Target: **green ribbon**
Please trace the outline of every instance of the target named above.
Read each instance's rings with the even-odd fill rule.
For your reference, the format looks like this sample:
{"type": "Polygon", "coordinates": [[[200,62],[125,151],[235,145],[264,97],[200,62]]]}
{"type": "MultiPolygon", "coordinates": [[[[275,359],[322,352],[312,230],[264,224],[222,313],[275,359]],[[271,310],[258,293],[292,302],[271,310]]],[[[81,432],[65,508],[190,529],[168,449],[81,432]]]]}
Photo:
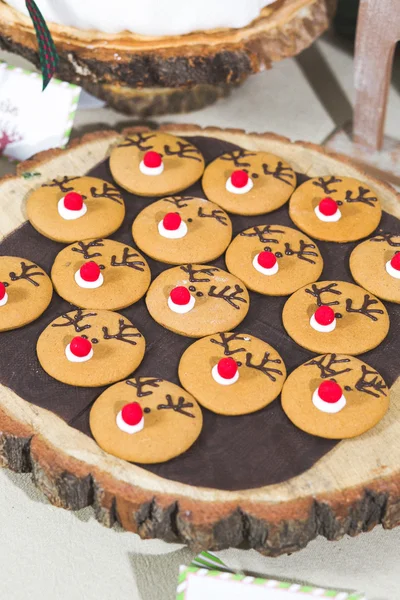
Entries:
{"type": "Polygon", "coordinates": [[[34,0],[26,0],[26,5],[32,20],[35,30],[38,42],[39,56],[43,82],[43,89],[44,91],[53,76],[57,67],[59,58],[52,37],[44,19],[39,9],[34,0]]]}

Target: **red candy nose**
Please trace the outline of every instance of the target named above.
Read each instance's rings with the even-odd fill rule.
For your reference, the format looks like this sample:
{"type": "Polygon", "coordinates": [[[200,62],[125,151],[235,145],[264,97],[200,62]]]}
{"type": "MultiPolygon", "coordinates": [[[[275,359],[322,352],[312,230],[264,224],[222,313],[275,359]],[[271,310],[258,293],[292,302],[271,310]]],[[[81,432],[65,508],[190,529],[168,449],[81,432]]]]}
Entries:
{"type": "Polygon", "coordinates": [[[334,320],[335,318],[335,314],[332,308],[328,306],[322,306],[318,308],[314,314],[315,319],[318,324],[322,326],[327,326],[331,324],[334,320]]]}
{"type": "Polygon", "coordinates": [[[156,168],[161,166],[162,162],[162,158],[160,154],[154,151],[148,151],[144,154],[143,161],[144,165],[149,168],[156,168]]]}
{"type": "Polygon", "coordinates": [[[186,287],[182,286],[178,286],[171,291],[170,294],[171,301],[175,304],[180,305],[186,305],[190,302],[191,296],[189,291],[186,287]]]}
{"type": "Polygon", "coordinates": [[[6,289],[5,285],[1,282],[0,283],[0,302],[4,298],[6,293],[6,289]]]}
{"type": "Polygon", "coordinates": [[[143,417],[143,410],[138,402],[134,402],[125,405],[122,409],[121,414],[123,420],[126,424],[130,426],[134,426],[139,424],[143,417]]]}
{"type": "Polygon", "coordinates": [[[231,175],[231,182],[234,187],[241,188],[245,187],[247,185],[249,178],[248,173],[242,170],[235,170],[231,175]]]}
{"type": "Polygon", "coordinates": [[[173,231],[177,230],[181,224],[182,220],[182,219],[178,213],[169,213],[164,216],[163,221],[163,225],[166,230],[173,231]]]}
{"type": "Polygon", "coordinates": [[[222,378],[227,379],[231,379],[237,374],[238,368],[235,360],[231,358],[222,358],[218,363],[217,369],[218,373],[222,378]]]}
{"type": "Polygon", "coordinates": [[[65,195],[64,200],[64,205],[66,209],[74,211],[78,211],[82,209],[83,205],[83,199],[81,195],[79,193],[75,192],[69,192],[65,195]]]}
{"type": "Polygon", "coordinates": [[[266,269],[270,269],[274,267],[277,262],[277,260],[275,256],[272,252],[264,251],[266,252],[261,252],[258,256],[258,264],[262,267],[266,269]]]}
{"type": "Polygon", "coordinates": [[[71,341],[70,346],[71,353],[75,356],[81,358],[88,356],[92,349],[92,344],[88,339],[78,336],[71,341]]]}
{"type": "Polygon", "coordinates": [[[319,211],[325,216],[332,216],[337,212],[338,208],[336,201],[329,197],[326,197],[321,200],[319,204],[319,211]]]}
{"type": "Polygon", "coordinates": [[[98,264],[93,261],[90,261],[81,266],[80,271],[80,275],[83,280],[87,282],[93,282],[97,281],[100,275],[100,268],[98,264]]]}
{"type": "Polygon", "coordinates": [[[320,384],[318,390],[318,394],[320,398],[324,401],[328,403],[335,403],[339,401],[342,395],[342,389],[336,382],[332,381],[325,381],[320,384]]]}
{"type": "Polygon", "coordinates": [[[390,263],[392,267],[396,270],[400,271],[400,253],[396,253],[392,258],[390,263]]]}

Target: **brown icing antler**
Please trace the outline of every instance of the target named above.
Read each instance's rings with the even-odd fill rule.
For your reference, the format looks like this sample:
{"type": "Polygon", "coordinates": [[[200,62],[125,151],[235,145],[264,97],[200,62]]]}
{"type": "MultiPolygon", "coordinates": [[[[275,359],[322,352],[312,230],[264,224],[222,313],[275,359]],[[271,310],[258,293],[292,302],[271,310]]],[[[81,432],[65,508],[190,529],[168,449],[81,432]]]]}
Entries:
{"type": "Polygon", "coordinates": [[[52,183],[48,184],[43,184],[43,187],[57,187],[59,188],[61,192],[66,193],[74,190],[74,187],[66,187],[66,184],[70,183],[72,181],[79,179],[79,177],[72,177],[65,176],[61,179],[56,178],[52,180],[52,183]]]}
{"type": "Polygon", "coordinates": [[[342,179],[337,178],[333,176],[328,177],[319,177],[317,181],[313,181],[312,183],[314,186],[321,187],[323,190],[325,194],[332,194],[337,192],[337,189],[330,189],[330,186],[342,182],[342,179]]]}
{"type": "Polygon", "coordinates": [[[31,283],[36,287],[39,287],[39,282],[35,281],[32,277],[39,276],[45,276],[45,273],[41,271],[37,271],[33,272],[32,269],[36,269],[40,268],[34,263],[28,264],[21,260],[20,266],[21,264],[21,272],[18,276],[15,272],[10,272],[9,274],[11,281],[25,280],[31,283]]]}
{"type": "Polygon", "coordinates": [[[379,374],[373,369],[369,369],[367,365],[361,365],[362,374],[360,378],[355,385],[355,388],[359,391],[378,398],[382,395],[387,396],[385,391],[387,387],[383,380],[381,379],[379,374]],[[367,378],[370,375],[374,375],[373,379],[368,381],[367,378]]]}
{"type": "Polygon", "coordinates": [[[129,267],[142,272],[144,271],[145,263],[141,260],[132,261],[128,260],[135,257],[139,257],[139,254],[135,252],[130,254],[130,248],[126,247],[123,251],[122,259],[118,263],[116,255],[113,255],[111,259],[111,266],[124,266],[129,267]]]}
{"type": "Polygon", "coordinates": [[[265,175],[270,175],[275,178],[292,187],[294,187],[294,181],[289,181],[294,179],[294,175],[290,167],[284,167],[282,161],[278,161],[274,171],[270,170],[268,164],[264,163],[262,165],[263,171],[265,175]]]}
{"type": "Polygon", "coordinates": [[[383,232],[381,229],[378,234],[369,240],[371,242],[386,242],[392,247],[400,247],[400,241],[399,242],[395,242],[393,241],[395,238],[400,240],[400,235],[400,234],[393,234],[389,232],[383,232]]]}
{"type": "Polygon", "coordinates": [[[143,397],[151,395],[154,393],[153,390],[144,391],[144,388],[147,386],[154,388],[159,388],[159,383],[163,382],[164,379],[139,376],[132,380],[126,380],[126,384],[131,386],[135,388],[137,397],[143,397]]]}
{"type": "Polygon", "coordinates": [[[191,263],[186,265],[179,268],[189,275],[189,281],[193,283],[208,282],[210,281],[210,278],[196,278],[196,275],[201,273],[207,275],[212,278],[214,272],[218,272],[220,270],[217,268],[206,268],[194,269],[191,263]]]}
{"type": "Polygon", "coordinates": [[[214,285],[210,287],[208,294],[209,296],[221,299],[227,302],[231,306],[236,309],[240,309],[240,305],[236,305],[235,302],[247,303],[246,299],[239,296],[239,294],[244,292],[243,288],[236,284],[234,287],[234,290],[228,293],[232,288],[230,285],[226,285],[223,289],[216,293],[217,286],[214,285]]]}
{"type": "Polygon", "coordinates": [[[76,332],[79,333],[87,329],[91,328],[91,324],[87,324],[81,325],[80,324],[84,319],[97,316],[97,313],[86,313],[84,314],[82,309],[77,309],[73,317],[71,314],[64,314],[59,317],[65,319],[65,323],[53,323],[51,327],[64,327],[73,326],[76,332]]]}
{"type": "Polygon", "coordinates": [[[353,308],[353,300],[349,298],[346,301],[346,311],[350,313],[360,313],[374,321],[376,321],[379,319],[374,314],[384,314],[384,311],[380,309],[372,309],[369,307],[378,304],[378,300],[371,298],[370,294],[365,294],[364,297],[363,303],[361,307],[357,309],[353,308]]]}
{"type": "Polygon", "coordinates": [[[223,225],[226,226],[228,225],[227,220],[228,220],[223,210],[217,209],[212,210],[211,214],[208,214],[203,211],[203,207],[199,207],[198,212],[198,216],[202,218],[213,218],[223,225]]]}
{"type": "Polygon", "coordinates": [[[252,165],[248,162],[243,162],[243,159],[250,157],[256,156],[256,153],[250,152],[244,149],[238,149],[226,154],[219,157],[223,161],[233,162],[234,166],[238,168],[249,167],[252,165]]]}
{"type": "Polygon", "coordinates": [[[351,359],[347,358],[337,359],[337,354],[333,353],[322,356],[318,359],[314,359],[306,363],[305,366],[311,366],[316,365],[320,370],[320,376],[322,379],[329,378],[340,375],[344,373],[352,371],[353,369],[348,367],[340,370],[335,370],[333,367],[338,364],[349,363],[351,359]]]}
{"type": "Polygon", "coordinates": [[[298,259],[306,261],[313,264],[317,262],[307,257],[310,256],[318,257],[318,253],[306,249],[314,249],[317,247],[313,244],[308,244],[303,241],[305,240],[300,240],[299,250],[295,250],[291,248],[290,243],[285,243],[285,255],[297,255],[298,259]]]}
{"type": "Polygon", "coordinates": [[[87,243],[80,241],[75,243],[80,247],[78,248],[74,246],[70,250],[74,252],[81,253],[85,259],[88,259],[100,256],[102,256],[102,252],[95,252],[91,254],[89,252],[91,247],[92,248],[104,247],[103,239],[99,238],[100,239],[93,240],[87,243]]]}
{"type": "Polygon", "coordinates": [[[178,156],[179,158],[190,159],[197,161],[202,162],[202,159],[197,155],[201,156],[201,152],[196,148],[192,146],[189,142],[185,142],[177,141],[178,150],[172,150],[169,145],[164,145],[164,152],[166,156],[178,156]]]}
{"type": "Polygon", "coordinates": [[[210,342],[218,345],[224,347],[224,355],[229,356],[239,352],[247,351],[245,348],[240,348],[233,350],[230,349],[229,344],[232,342],[237,340],[242,341],[249,341],[249,338],[241,336],[240,334],[236,333],[226,334],[228,333],[219,333],[220,338],[221,342],[216,339],[211,337],[210,342]]]}
{"type": "Polygon", "coordinates": [[[338,283],[332,283],[318,289],[317,284],[313,284],[310,289],[306,289],[305,292],[313,296],[317,299],[317,306],[331,306],[338,305],[340,301],[324,302],[321,297],[323,293],[330,293],[336,295],[343,295],[339,290],[332,289],[337,287],[338,283]]]}
{"type": "Polygon", "coordinates": [[[246,354],[246,367],[257,369],[266,375],[271,381],[275,382],[277,378],[274,374],[279,375],[283,375],[282,371],[278,369],[265,366],[271,363],[278,364],[282,364],[282,361],[279,359],[270,359],[271,352],[265,352],[264,355],[259,364],[253,363],[252,360],[254,355],[250,352],[246,354]]]}
{"type": "Polygon", "coordinates": [[[119,204],[123,204],[122,197],[120,193],[116,188],[105,182],[103,185],[103,190],[98,192],[96,187],[91,187],[90,192],[93,198],[106,198],[111,200],[119,204]]]}
{"type": "Polygon", "coordinates": [[[185,409],[193,407],[193,403],[185,401],[184,397],[179,397],[177,403],[175,404],[170,394],[166,394],[166,399],[168,404],[161,404],[157,406],[158,410],[168,409],[172,409],[172,410],[188,417],[195,418],[195,415],[189,412],[184,410],[185,409]]]}
{"type": "Polygon", "coordinates": [[[172,196],[174,197],[164,198],[163,200],[164,202],[168,202],[173,204],[178,208],[183,208],[188,206],[187,202],[193,200],[197,199],[196,198],[191,196],[172,196]]]}
{"type": "Polygon", "coordinates": [[[359,186],[358,191],[358,196],[353,197],[353,194],[352,190],[347,190],[346,193],[345,198],[348,203],[361,203],[369,205],[367,206],[375,207],[375,205],[378,201],[377,197],[369,196],[366,195],[371,191],[367,188],[363,188],[362,186],[359,186]]]}
{"type": "Polygon", "coordinates": [[[136,133],[131,136],[127,136],[123,142],[118,145],[118,147],[137,147],[140,151],[145,151],[149,150],[153,148],[152,144],[147,146],[146,147],[145,142],[155,137],[155,134],[147,133],[149,134],[141,133],[136,133]]]}
{"type": "Polygon", "coordinates": [[[136,329],[134,326],[125,323],[124,319],[119,319],[119,331],[115,334],[110,334],[108,327],[102,327],[103,335],[103,340],[114,339],[128,343],[132,345],[137,345],[137,342],[130,338],[136,337],[141,338],[142,336],[136,329]],[[127,333],[125,332],[130,329],[136,330],[136,333],[127,333]]]}
{"type": "Polygon", "coordinates": [[[253,237],[257,236],[261,243],[273,243],[278,244],[279,240],[272,238],[266,237],[266,235],[270,235],[276,233],[284,234],[285,232],[282,230],[276,229],[272,229],[273,226],[269,225],[261,226],[257,225],[247,231],[242,232],[238,235],[246,237],[253,237]]]}

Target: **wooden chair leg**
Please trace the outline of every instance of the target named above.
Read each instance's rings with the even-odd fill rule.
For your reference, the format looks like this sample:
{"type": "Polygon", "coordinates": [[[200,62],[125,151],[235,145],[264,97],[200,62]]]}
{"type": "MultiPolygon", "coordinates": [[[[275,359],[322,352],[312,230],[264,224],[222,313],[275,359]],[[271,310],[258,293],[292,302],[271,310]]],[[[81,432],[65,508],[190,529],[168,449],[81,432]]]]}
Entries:
{"type": "Polygon", "coordinates": [[[400,38],[400,12],[397,0],[361,0],[358,19],[355,59],[355,81],[356,95],[353,132],[354,141],[365,148],[375,151],[382,149],[384,126],[393,61],[394,51],[397,42],[400,38]]]}

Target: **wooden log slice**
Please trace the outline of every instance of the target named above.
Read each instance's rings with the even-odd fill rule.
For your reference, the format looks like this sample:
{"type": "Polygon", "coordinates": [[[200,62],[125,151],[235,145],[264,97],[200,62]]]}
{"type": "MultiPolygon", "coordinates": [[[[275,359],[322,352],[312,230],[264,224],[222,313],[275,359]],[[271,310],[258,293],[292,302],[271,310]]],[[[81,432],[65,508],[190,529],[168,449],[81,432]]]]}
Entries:
{"type": "MultiPolygon", "coordinates": [[[[69,426],[55,414],[31,404],[4,386],[0,386],[0,465],[22,472],[32,472],[35,483],[54,505],[74,510],[93,505],[98,521],[109,527],[118,522],[127,530],[138,533],[142,538],[161,538],[167,541],[185,543],[195,550],[234,547],[250,547],[271,556],[298,550],[320,534],[333,541],[347,534],[353,535],[372,529],[377,523],[389,528],[400,524],[400,383],[398,379],[392,386],[390,408],[384,419],[371,431],[358,438],[341,442],[303,474],[281,483],[242,491],[215,490],[186,485],[159,477],[148,471],[106,454],[86,435],[69,426]]],[[[0,238],[12,232],[24,222],[24,199],[31,190],[59,174],[82,175],[105,158],[120,136],[114,131],[103,131],[75,141],[68,149],[46,151],[19,165],[17,176],[8,176],[0,181],[0,238]]],[[[312,176],[335,174],[360,178],[378,192],[388,213],[400,217],[399,195],[388,185],[365,174],[346,159],[313,144],[296,142],[271,134],[246,134],[240,130],[202,129],[195,126],[170,125],[161,128],[176,135],[209,136],[233,143],[250,150],[261,150],[282,156],[297,171],[312,176]]]]}
{"type": "MultiPolygon", "coordinates": [[[[105,84],[114,84],[137,88],[170,88],[203,84],[210,85],[239,84],[250,74],[271,67],[272,62],[296,55],[309,45],[327,29],[338,0],[278,0],[275,4],[264,8],[259,17],[246,27],[239,29],[221,29],[178,36],[149,37],[136,35],[126,32],[116,35],[49,24],[60,58],[58,75],[61,79],[82,85],[87,81],[92,85],[105,84]]],[[[36,37],[30,19],[0,1],[0,47],[23,56],[39,66],[36,37]]]]}
{"type": "Polygon", "coordinates": [[[145,118],[167,114],[182,113],[199,110],[214,103],[219,99],[228,96],[235,86],[227,84],[212,85],[198,84],[190,88],[171,88],[153,87],[140,89],[132,87],[114,84],[96,84],[86,79],[80,83],[89,93],[103,100],[110,106],[119,112],[140,118],[145,118]]]}

